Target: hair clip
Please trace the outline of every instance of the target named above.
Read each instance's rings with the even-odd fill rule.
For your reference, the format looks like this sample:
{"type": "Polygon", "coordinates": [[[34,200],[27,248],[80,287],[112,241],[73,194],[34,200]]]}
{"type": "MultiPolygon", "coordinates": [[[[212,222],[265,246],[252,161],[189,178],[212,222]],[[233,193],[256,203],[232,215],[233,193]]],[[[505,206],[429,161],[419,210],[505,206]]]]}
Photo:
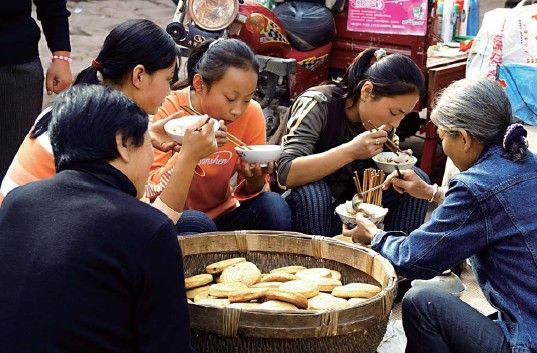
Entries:
{"type": "Polygon", "coordinates": [[[91,64],[91,68],[92,67],[98,71],[100,71],[102,69],[102,65],[101,64],[97,59],[93,59],[91,64]]]}
{"type": "Polygon", "coordinates": [[[374,56],[375,56],[377,62],[386,57],[387,55],[387,53],[385,49],[381,48],[379,49],[378,49],[374,52],[374,56]]]}

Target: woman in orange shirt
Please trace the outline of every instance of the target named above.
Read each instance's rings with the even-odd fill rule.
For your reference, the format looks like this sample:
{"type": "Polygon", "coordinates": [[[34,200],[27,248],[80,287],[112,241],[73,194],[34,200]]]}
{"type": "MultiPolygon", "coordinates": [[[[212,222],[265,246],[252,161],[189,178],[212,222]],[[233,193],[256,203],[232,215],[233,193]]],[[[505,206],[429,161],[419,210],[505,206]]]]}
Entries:
{"type": "MultiPolygon", "coordinates": [[[[121,23],[112,30],[106,38],[98,55],[91,66],[82,71],[77,77],[75,84],[103,84],[115,88],[131,99],[148,114],[154,114],[164,99],[170,93],[170,83],[177,65],[177,52],[176,45],[168,34],[153,22],[143,19],[135,19],[121,23]]],[[[51,116],[51,109],[47,108],[40,115],[19,148],[0,187],[0,204],[7,193],[19,186],[35,181],[51,177],[56,174],[54,159],[48,133],[48,127],[51,116]]],[[[179,160],[198,161],[214,151],[216,147],[211,122],[198,131],[194,131],[198,126],[191,127],[185,136],[187,142],[178,157],[179,160]]],[[[162,132],[163,121],[149,126],[153,145],[165,150],[175,147],[162,132]]],[[[180,215],[157,198],[152,204],[176,222],[180,215]]],[[[182,169],[184,177],[180,184],[187,193],[190,181],[187,166],[192,163],[185,162],[182,169]]]]}
{"type": "MultiPolygon", "coordinates": [[[[184,209],[204,212],[208,223],[214,221],[215,229],[222,230],[256,229],[277,230],[291,230],[291,215],[289,207],[281,196],[268,190],[267,176],[275,170],[273,161],[264,169],[258,163],[250,164],[240,159],[234,149],[234,145],[225,139],[228,131],[249,145],[266,144],[266,124],[260,105],[252,99],[257,87],[258,65],[251,49],[241,41],[233,39],[219,39],[215,41],[206,41],[193,50],[188,60],[187,69],[188,77],[186,81],[179,84],[178,89],[170,94],[154,116],[153,121],[164,119],[172,115],[189,115],[180,107],[184,105],[201,114],[206,114],[220,121],[220,129],[215,133],[219,148],[216,152],[200,161],[198,170],[193,176],[189,192],[184,203],[177,179],[182,175],[182,168],[175,168],[178,156],[173,151],[165,152],[155,150],[155,160],[145,194],[152,199],[160,195],[160,199],[179,213],[184,209]]],[[[186,218],[182,219],[176,224],[180,233],[185,226],[191,226],[186,218]]]]}

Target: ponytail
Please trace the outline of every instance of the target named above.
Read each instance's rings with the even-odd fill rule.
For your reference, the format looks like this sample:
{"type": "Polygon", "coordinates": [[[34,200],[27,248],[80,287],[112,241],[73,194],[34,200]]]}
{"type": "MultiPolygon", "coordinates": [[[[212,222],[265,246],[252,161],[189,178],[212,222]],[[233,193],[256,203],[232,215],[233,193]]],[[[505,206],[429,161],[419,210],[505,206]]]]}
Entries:
{"type": "Polygon", "coordinates": [[[399,54],[386,55],[386,53],[383,49],[373,48],[368,48],[357,56],[346,71],[341,81],[333,83],[345,89],[345,93],[342,98],[351,99],[354,103],[360,98],[361,90],[365,82],[370,82],[373,86],[372,94],[374,98],[386,97],[416,93],[423,97],[425,90],[425,79],[420,69],[409,57],[399,54]]]}
{"type": "Polygon", "coordinates": [[[242,41],[234,39],[205,40],[202,44],[192,50],[188,58],[186,68],[188,77],[184,80],[175,84],[172,89],[176,90],[192,85],[194,76],[197,73],[201,75],[205,84],[209,87],[214,83],[222,79],[227,69],[231,67],[246,70],[252,70],[257,74],[259,71],[259,65],[252,50],[242,41]]]}

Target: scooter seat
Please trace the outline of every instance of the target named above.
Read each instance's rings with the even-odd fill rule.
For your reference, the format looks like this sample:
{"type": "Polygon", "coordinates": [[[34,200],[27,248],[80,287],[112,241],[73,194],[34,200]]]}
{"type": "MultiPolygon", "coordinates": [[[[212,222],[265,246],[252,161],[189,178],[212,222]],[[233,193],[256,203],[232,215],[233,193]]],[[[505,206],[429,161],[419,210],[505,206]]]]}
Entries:
{"type": "Polygon", "coordinates": [[[289,36],[289,40],[293,48],[302,51],[308,51],[324,45],[329,42],[335,37],[336,31],[335,23],[333,15],[329,9],[324,6],[314,3],[298,1],[290,1],[277,6],[273,11],[283,24],[289,36]]]}

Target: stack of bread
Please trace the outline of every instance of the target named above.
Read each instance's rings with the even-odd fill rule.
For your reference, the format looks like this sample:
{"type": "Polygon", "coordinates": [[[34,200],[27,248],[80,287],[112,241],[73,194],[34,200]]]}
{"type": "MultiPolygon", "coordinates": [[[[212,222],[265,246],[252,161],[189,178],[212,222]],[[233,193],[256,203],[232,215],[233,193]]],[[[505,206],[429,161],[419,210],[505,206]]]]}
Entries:
{"type": "Polygon", "coordinates": [[[274,269],[264,275],[256,265],[243,258],[233,258],[211,264],[206,267],[206,273],[193,276],[185,279],[188,301],[197,304],[224,307],[226,306],[248,310],[298,310],[302,309],[315,310],[340,310],[358,304],[379,293],[382,289],[377,286],[365,283],[350,283],[343,285],[341,281],[341,273],[325,268],[308,268],[301,266],[287,266],[274,269]]]}

